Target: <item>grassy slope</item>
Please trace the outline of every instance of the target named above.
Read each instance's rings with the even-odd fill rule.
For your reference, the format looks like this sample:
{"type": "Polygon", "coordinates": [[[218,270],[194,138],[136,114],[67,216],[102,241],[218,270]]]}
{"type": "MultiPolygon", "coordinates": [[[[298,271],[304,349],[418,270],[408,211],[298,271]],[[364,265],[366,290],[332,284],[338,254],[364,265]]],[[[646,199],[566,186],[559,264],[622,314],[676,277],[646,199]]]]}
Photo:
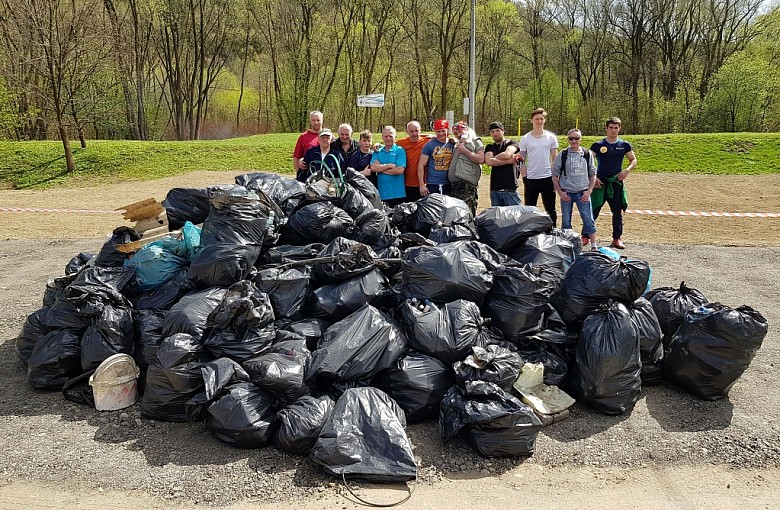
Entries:
{"type": "MultiPolygon", "coordinates": [[[[0,142],[0,187],[21,189],[46,187],[55,185],[76,186],[119,180],[146,180],[199,170],[271,171],[291,174],[291,155],[297,134],[268,134],[230,140],[183,142],[89,141],[87,149],[76,149],[75,156],[78,169],[75,175],[66,175],[61,142],[0,142]]],[[[633,145],[639,161],[638,171],[726,174],[780,173],[780,146],[776,134],[752,133],[720,134],[680,134],[625,136],[633,145]]],[[[597,137],[584,137],[585,146],[589,146],[597,137]]],[[[559,137],[561,147],[565,146],[565,137],[559,137]]]]}

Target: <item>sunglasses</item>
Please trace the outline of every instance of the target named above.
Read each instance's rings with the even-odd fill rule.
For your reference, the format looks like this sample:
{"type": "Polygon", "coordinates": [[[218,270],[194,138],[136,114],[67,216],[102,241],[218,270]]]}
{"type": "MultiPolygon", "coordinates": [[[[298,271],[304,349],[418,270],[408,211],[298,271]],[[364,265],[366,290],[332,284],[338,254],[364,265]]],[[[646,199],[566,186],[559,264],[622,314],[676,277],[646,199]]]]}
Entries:
{"type": "Polygon", "coordinates": [[[568,140],[572,141],[576,140],[580,140],[580,137],[568,137],[568,140]]]}

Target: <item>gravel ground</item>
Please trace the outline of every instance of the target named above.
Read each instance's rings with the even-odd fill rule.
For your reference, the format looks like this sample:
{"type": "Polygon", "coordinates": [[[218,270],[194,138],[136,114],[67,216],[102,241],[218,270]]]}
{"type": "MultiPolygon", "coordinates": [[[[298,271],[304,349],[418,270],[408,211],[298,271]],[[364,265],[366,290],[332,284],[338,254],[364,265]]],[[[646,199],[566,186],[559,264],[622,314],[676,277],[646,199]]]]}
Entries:
{"type": "MultiPolygon", "coordinates": [[[[0,479],[4,483],[41,482],[88,491],[139,491],[160,501],[222,505],[243,501],[276,502],[327,497],[338,491],[339,482],[323,474],[311,461],[268,448],[248,451],[229,447],[212,438],[201,423],[187,424],[157,422],[140,417],[138,405],[122,411],[102,412],[65,401],[60,394],[31,390],[18,367],[13,342],[27,315],[38,308],[47,278],[60,275],[67,261],[79,251],[98,251],[103,239],[85,239],[76,241],[0,240],[0,370],[6,376],[0,388],[0,479]]],[[[535,455],[527,459],[484,459],[462,441],[442,445],[435,422],[410,425],[407,430],[420,466],[420,482],[425,486],[445,485],[453,480],[471,480],[504,475],[520,465],[550,469],[604,469],[675,468],[681,466],[748,468],[776,473],[780,463],[780,383],[775,375],[780,358],[777,325],[780,314],[780,298],[776,283],[780,277],[780,248],[749,248],[632,244],[625,255],[650,261],[654,271],[653,287],[678,285],[682,279],[712,300],[732,306],[750,304],[768,319],[771,330],[747,372],[732,390],[728,399],[708,403],[670,386],[647,388],[632,414],[609,418],[576,403],[569,419],[542,430],[535,455]]]]}

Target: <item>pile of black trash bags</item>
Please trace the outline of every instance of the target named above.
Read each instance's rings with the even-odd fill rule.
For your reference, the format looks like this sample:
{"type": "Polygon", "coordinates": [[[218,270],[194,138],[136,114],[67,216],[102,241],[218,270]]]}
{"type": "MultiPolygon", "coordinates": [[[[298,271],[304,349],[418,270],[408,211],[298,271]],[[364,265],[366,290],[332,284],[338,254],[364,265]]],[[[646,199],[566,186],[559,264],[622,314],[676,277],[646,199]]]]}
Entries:
{"type": "Polygon", "coordinates": [[[303,184],[291,178],[265,173],[239,175],[235,184],[201,189],[171,189],[164,202],[171,229],[182,229],[185,238],[151,243],[129,257],[116,246],[139,239],[133,230],[120,226],[96,256],[80,253],[67,265],[66,274],[48,283],[41,308],[29,316],[15,344],[32,387],[55,390],[116,352],[132,354],[142,370],[141,414],[152,419],[184,422],[201,420],[217,439],[240,448],[259,448],[269,443],[286,452],[307,454],[330,474],[381,481],[414,479],[416,465],[405,423],[437,419],[445,443],[460,434],[484,456],[532,455],[542,421],[512,390],[525,362],[544,363],[544,383],[561,387],[590,407],[611,415],[629,412],[639,397],[641,386],[669,380],[706,399],[723,398],[749,364],[767,331],[767,321],[751,307],[728,308],[685,286],[648,291],[651,272],[648,263],[599,252],[581,253],[579,233],[553,229],[550,217],[531,206],[491,207],[474,218],[465,202],[438,194],[384,210],[374,187],[365,177],[349,169],[344,182],[323,180],[303,184]]]}

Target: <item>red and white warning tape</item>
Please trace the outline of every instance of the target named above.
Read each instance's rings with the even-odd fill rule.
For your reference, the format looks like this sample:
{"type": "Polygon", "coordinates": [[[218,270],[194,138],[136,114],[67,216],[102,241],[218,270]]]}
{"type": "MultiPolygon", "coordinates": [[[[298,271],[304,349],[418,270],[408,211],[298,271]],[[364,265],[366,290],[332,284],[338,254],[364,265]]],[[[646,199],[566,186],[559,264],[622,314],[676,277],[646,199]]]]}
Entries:
{"type": "Polygon", "coordinates": [[[95,210],[83,209],[65,209],[43,208],[26,208],[4,207],[0,207],[0,212],[12,212],[16,213],[29,212],[56,213],[67,213],[90,214],[118,214],[122,211],[95,210]]]}
{"type": "Polygon", "coordinates": [[[671,216],[715,217],[734,217],[767,218],[780,218],[780,213],[750,212],[716,212],[694,211],[680,211],[658,210],[629,210],[624,211],[628,214],[652,215],[671,216]]]}

